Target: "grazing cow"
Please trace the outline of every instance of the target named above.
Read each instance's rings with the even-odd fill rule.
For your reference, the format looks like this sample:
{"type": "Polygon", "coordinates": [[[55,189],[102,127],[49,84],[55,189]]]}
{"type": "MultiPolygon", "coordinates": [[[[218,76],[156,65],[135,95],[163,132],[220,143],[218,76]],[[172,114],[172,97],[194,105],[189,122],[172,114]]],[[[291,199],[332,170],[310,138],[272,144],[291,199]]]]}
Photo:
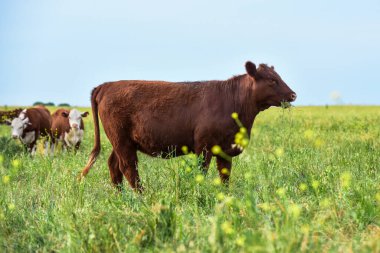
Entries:
{"type": "MultiPolygon", "coordinates": [[[[48,137],[50,135],[51,121],[52,123],[50,112],[45,107],[39,106],[40,107],[31,108],[22,110],[17,118],[15,118],[11,121],[7,121],[7,125],[11,125],[12,129],[12,137],[15,139],[20,139],[23,144],[27,147],[29,152],[34,155],[36,151],[36,143],[39,137],[42,136],[48,137]]],[[[49,141],[46,138],[45,143],[45,154],[47,154],[49,141]]]]}
{"type": "MultiPolygon", "coordinates": [[[[137,150],[152,156],[166,157],[170,155],[178,156],[184,154],[180,147],[187,146],[189,151],[204,156],[203,167],[207,169],[213,155],[211,150],[214,145],[219,145],[224,153],[232,157],[242,153],[241,149],[233,145],[235,136],[239,129],[236,123],[231,117],[232,112],[238,113],[240,121],[246,128],[249,136],[255,118],[259,112],[273,106],[281,106],[282,102],[290,102],[295,101],[296,95],[286,84],[272,67],[261,63],[257,69],[255,64],[249,61],[245,65],[247,73],[222,81],[184,82],[180,83],[157,81],[121,81],[105,83],[93,89],[91,99],[95,130],[95,143],[87,164],[83,170],[80,177],[86,176],[100,152],[99,115],[104,127],[105,132],[113,147],[112,152],[108,160],[108,164],[112,181],[116,185],[122,184],[123,174],[133,189],[142,190],[137,167],[137,150]]],[[[227,159],[215,154],[220,177],[223,182],[228,183],[231,166],[231,160],[227,159]]]]}
{"type": "Polygon", "coordinates": [[[84,126],[82,117],[86,117],[90,113],[86,112],[82,113],[75,109],[69,110],[63,109],[59,109],[52,114],[52,132],[51,130],[52,137],[52,151],[54,151],[54,146],[56,141],[61,141],[64,147],[69,147],[69,148],[73,147],[77,150],[79,147],[83,138],[84,126]]]}
{"type": "Polygon", "coordinates": [[[12,120],[17,117],[18,117],[19,113],[24,109],[18,108],[11,111],[0,111],[0,124],[7,124],[7,120],[12,120]]]}

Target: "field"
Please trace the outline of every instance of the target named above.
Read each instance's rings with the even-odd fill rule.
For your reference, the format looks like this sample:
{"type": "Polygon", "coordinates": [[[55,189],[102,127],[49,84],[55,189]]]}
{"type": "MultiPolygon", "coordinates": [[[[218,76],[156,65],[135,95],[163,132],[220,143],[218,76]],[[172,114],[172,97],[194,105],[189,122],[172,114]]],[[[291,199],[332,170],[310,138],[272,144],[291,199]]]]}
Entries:
{"type": "Polygon", "coordinates": [[[380,107],[348,106],[332,106],[327,107],[297,107],[285,110],[274,108],[261,113],[255,121],[249,146],[239,157],[234,158],[230,187],[221,186],[213,160],[206,178],[202,176],[197,166],[196,157],[191,155],[168,160],[153,158],[139,153],[139,170],[145,190],[143,194],[133,193],[126,182],[122,193],[118,193],[111,185],[107,164],[111,147],[103,132],[101,137],[102,145],[101,155],[84,181],[78,182],[76,178],[86,162],[93,145],[93,133],[92,116],[85,119],[86,130],[84,143],[78,153],[57,153],[53,158],[38,154],[33,158],[23,151],[19,143],[9,138],[11,132],[7,126],[0,126],[0,252],[7,252],[198,252],[380,252],[380,107]]]}

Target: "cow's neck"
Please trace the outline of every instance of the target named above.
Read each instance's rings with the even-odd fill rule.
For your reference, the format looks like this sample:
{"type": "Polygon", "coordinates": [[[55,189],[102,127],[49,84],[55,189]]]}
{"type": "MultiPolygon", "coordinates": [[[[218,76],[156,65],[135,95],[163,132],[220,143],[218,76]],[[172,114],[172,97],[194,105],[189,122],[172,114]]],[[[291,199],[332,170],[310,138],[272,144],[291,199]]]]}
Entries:
{"type": "Polygon", "coordinates": [[[236,109],[236,111],[239,115],[239,119],[250,134],[255,118],[260,111],[260,110],[256,103],[255,98],[253,93],[252,84],[250,78],[245,74],[240,81],[237,91],[237,96],[235,96],[235,99],[238,100],[240,105],[236,109]]]}
{"type": "Polygon", "coordinates": [[[253,87],[252,79],[248,75],[244,75],[236,76],[229,79],[225,81],[218,83],[217,88],[218,91],[224,93],[221,97],[226,98],[232,97],[234,99],[225,99],[221,102],[223,106],[218,105],[222,108],[224,107],[229,116],[231,112],[237,112],[239,116],[239,119],[244,126],[248,131],[250,133],[255,118],[260,111],[267,109],[260,106],[259,102],[257,100],[252,87],[253,87]]]}

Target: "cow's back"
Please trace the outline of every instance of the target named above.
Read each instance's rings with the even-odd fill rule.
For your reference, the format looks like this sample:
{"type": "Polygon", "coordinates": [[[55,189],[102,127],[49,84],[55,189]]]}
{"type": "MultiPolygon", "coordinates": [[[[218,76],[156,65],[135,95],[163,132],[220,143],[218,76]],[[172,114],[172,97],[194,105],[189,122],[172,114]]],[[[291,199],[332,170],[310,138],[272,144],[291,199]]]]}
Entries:
{"type": "Polygon", "coordinates": [[[33,125],[26,127],[31,129],[39,131],[42,135],[46,135],[50,133],[51,126],[52,122],[52,118],[48,109],[44,107],[40,106],[42,107],[29,108],[26,112],[26,116],[29,118],[29,122],[33,125]]]}

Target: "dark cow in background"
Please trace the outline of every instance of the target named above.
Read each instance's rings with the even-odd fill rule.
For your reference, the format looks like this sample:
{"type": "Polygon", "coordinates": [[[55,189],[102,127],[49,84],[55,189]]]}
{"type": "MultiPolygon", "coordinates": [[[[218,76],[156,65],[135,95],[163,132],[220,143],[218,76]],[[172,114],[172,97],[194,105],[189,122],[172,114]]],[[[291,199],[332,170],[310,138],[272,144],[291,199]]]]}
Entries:
{"type": "Polygon", "coordinates": [[[17,117],[23,109],[22,108],[18,108],[10,111],[0,111],[0,124],[7,124],[6,120],[10,120],[10,121],[17,117]]]}
{"type": "Polygon", "coordinates": [[[90,113],[86,112],[82,113],[75,109],[69,110],[63,109],[59,109],[52,114],[52,125],[51,129],[52,139],[52,151],[54,151],[54,147],[57,141],[61,141],[63,143],[63,147],[69,147],[69,148],[73,147],[77,150],[79,147],[83,138],[84,128],[83,117],[88,117],[86,116],[90,113]]]}
{"type": "MultiPolygon", "coordinates": [[[[40,136],[49,137],[52,119],[49,111],[44,107],[40,106],[33,108],[25,109],[20,112],[17,118],[14,118],[12,121],[8,120],[6,121],[8,125],[11,125],[12,130],[11,134],[14,139],[20,139],[23,144],[27,147],[29,152],[34,155],[36,151],[36,142],[40,136]]],[[[45,155],[48,151],[49,142],[47,137],[45,143],[45,155]]]]}
{"type": "MultiPolygon", "coordinates": [[[[100,152],[100,138],[98,112],[103,125],[105,132],[113,147],[108,163],[112,181],[116,185],[122,184],[123,174],[134,189],[142,190],[137,169],[137,150],[152,156],[183,155],[181,147],[187,146],[189,151],[194,152],[198,155],[202,154],[204,159],[203,166],[207,169],[213,155],[211,150],[214,145],[219,145],[226,155],[233,157],[241,153],[240,149],[234,145],[234,138],[239,129],[236,123],[231,117],[232,112],[238,113],[240,121],[246,128],[249,136],[255,118],[259,112],[273,106],[281,106],[282,102],[293,102],[296,98],[296,94],[290,89],[273,68],[261,63],[257,69],[253,62],[246,62],[246,73],[223,81],[184,82],[179,83],[156,81],[121,81],[105,83],[93,89],[91,99],[95,130],[95,144],[87,164],[81,174],[82,178],[88,173],[100,152]]],[[[223,182],[228,183],[231,166],[231,161],[216,154],[218,172],[223,182]]]]}

